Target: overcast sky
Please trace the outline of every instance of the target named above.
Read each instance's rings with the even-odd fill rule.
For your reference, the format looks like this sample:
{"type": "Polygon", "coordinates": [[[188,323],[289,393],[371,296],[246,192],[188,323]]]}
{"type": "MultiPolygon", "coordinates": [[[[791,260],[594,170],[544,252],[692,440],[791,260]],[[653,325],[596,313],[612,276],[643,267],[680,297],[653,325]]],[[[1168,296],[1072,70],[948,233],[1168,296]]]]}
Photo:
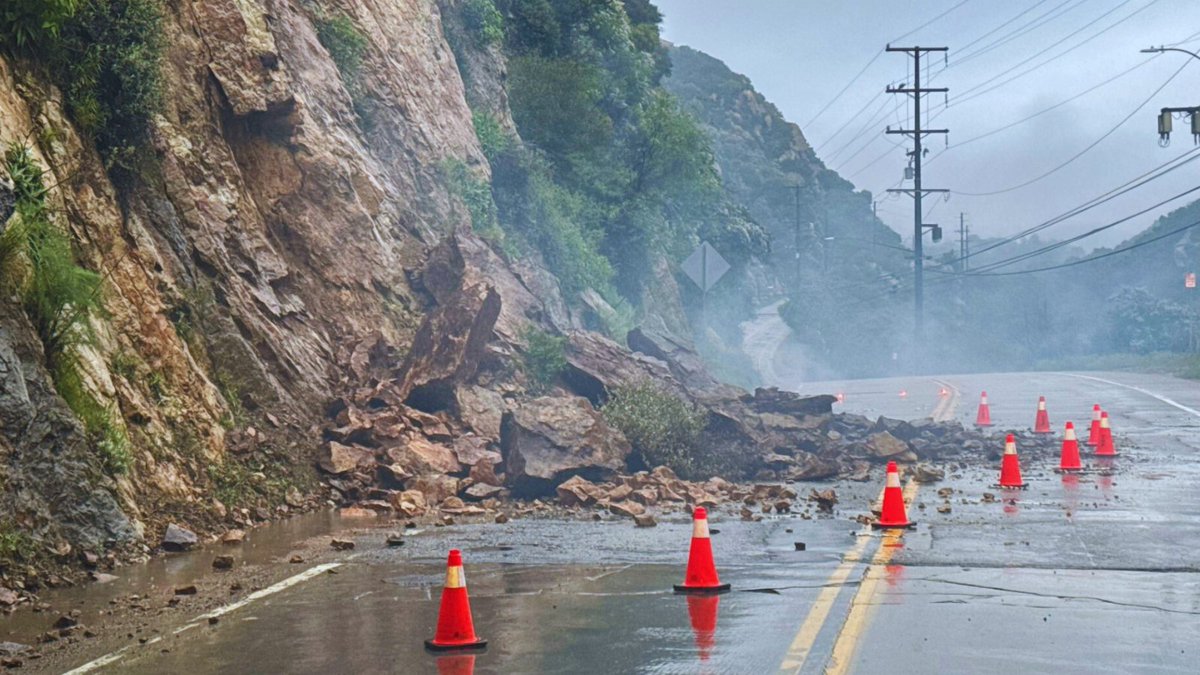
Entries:
{"type": "MultiPolygon", "coordinates": [[[[883,127],[912,124],[909,105],[882,119],[900,97],[879,94],[888,83],[911,83],[911,60],[901,53],[883,53],[829,110],[807,124],[886,44],[950,47],[950,67],[941,73],[941,57],[934,57],[932,86],[950,87],[950,106],[944,110],[942,94],[930,95],[925,104],[938,116],[929,126],[950,128],[950,151],[925,165],[925,186],[980,193],[1014,187],[1049,171],[1100,138],[1149,98],[1144,107],[1104,140],[1063,169],[1028,186],[993,196],[953,195],[948,202],[937,203],[927,221],[955,225],[962,210],[974,231],[985,236],[1003,235],[1040,223],[1115,187],[1194,147],[1186,119],[1177,119],[1170,148],[1158,147],[1155,118],[1160,107],[1200,105],[1200,63],[1181,53],[1147,56],[1138,49],[1165,43],[1200,51],[1200,1],[1186,0],[656,0],[665,15],[664,38],[710,53],[745,75],[801,129],[824,161],[860,187],[877,194],[880,217],[906,236],[911,236],[912,208],[908,196],[885,198],[884,191],[900,180],[906,160],[903,148],[888,149],[900,136],[884,137],[883,127]],[[1029,121],[961,147],[955,145],[1053,106],[1150,58],[1150,62],[1084,96],[1029,121]],[[985,90],[1046,61],[1046,65],[990,91],[985,90]],[[1150,95],[1189,60],[1190,64],[1157,94],[1150,95]],[[877,110],[881,119],[855,138],[877,110]],[[840,135],[830,138],[849,118],[854,118],[840,135]],[[944,17],[906,35],[949,9],[944,17]]],[[[1199,159],[1161,179],[1044,232],[1057,239],[1121,218],[1200,184],[1199,159]]],[[[1187,197],[1086,241],[1111,246],[1149,224],[1155,215],[1190,201],[1187,197]]],[[[929,159],[944,150],[944,140],[931,137],[929,159]]]]}

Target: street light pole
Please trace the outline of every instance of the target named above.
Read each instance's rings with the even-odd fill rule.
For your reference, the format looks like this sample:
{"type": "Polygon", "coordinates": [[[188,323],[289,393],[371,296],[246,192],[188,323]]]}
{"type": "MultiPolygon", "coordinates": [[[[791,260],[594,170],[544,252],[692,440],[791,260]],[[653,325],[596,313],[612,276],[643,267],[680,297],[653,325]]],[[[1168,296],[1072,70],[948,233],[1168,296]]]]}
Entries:
{"type": "MultiPolygon", "coordinates": [[[[1159,144],[1163,147],[1169,145],[1172,128],[1172,115],[1176,113],[1183,113],[1189,115],[1192,134],[1195,142],[1200,143],[1200,106],[1191,106],[1187,107],[1165,107],[1161,109],[1158,121],[1158,131],[1160,138],[1159,144]]],[[[1141,53],[1161,54],[1167,52],[1176,52],[1183,53],[1200,61],[1200,54],[1189,50],[1176,47],[1161,46],[1155,47],[1150,47],[1140,50],[1141,53]]]]}

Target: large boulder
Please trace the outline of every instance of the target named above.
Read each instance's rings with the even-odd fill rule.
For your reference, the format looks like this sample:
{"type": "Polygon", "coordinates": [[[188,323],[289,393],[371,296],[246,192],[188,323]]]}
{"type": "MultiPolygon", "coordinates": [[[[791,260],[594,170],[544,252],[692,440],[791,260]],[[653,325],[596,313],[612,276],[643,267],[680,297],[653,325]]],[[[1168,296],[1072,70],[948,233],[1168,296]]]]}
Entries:
{"type": "Polygon", "coordinates": [[[449,448],[443,445],[431,442],[421,437],[415,437],[408,440],[405,444],[388,449],[387,454],[393,464],[398,464],[414,474],[443,473],[454,473],[462,469],[454,452],[449,448]]]}
{"type": "Polygon", "coordinates": [[[499,439],[501,420],[507,405],[502,395],[495,391],[478,386],[464,386],[457,389],[455,393],[458,418],[478,435],[493,441],[499,439]]]}
{"type": "Polygon", "coordinates": [[[413,407],[428,411],[446,409],[453,405],[455,388],[475,375],[484,356],[501,308],[500,294],[491,286],[480,282],[451,293],[428,314],[415,335],[408,357],[400,369],[396,384],[396,396],[413,407]]]}
{"type": "Polygon", "coordinates": [[[374,454],[371,450],[357,446],[346,445],[331,440],[325,447],[318,463],[321,469],[331,474],[343,474],[353,471],[358,468],[370,465],[374,460],[374,454]]]}
{"type": "Polygon", "coordinates": [[[575,393],[585,397],[596,405],[602,404],[610,393],[621,387],[651,381],[679,396],[687,398],[685,391],[673,377],[663,361],[638,353],[634,353],[615,342],[599,334],[585,331],[574,331],[567,334],[568,341],[564,353],[568,365],[563,375],[563,380],[575,393]]]}
{"type": "Polygon", "coordinates": [[[516,494],[526,496],[553,494],[555,487],[571,475],[581,475],[592,480],[602,480],[610,478],[623,468],[631,448],[624,436],[607,425],[602,417],[586,399],[578,397],[540,397],[526,401],[505,415],[501,435],[501,452],[505,465],[508,483],[516,494]]]}
{"type": "Polygon", "coordinates": [[[189,550],[198,544],[198,536],[193,532],[172,522],[168,526],[163,536],[160,546],[166,551],[179,552],[189,550]]]}
{"type": "Polygon", "coordinates": [[[869,436],[864,446],[871,456],[878,458],[891,458],[904,454],[910,450],[908,444],[886,431],[880,431],[869,436]]]}

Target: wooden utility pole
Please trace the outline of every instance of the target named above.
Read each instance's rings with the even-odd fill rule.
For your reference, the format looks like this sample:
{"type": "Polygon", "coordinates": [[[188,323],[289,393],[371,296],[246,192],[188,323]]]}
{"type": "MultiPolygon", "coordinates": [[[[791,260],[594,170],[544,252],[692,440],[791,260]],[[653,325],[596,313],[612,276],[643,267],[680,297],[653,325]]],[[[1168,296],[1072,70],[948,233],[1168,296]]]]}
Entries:
{"type": "Polygon", "coordinates": [[[949,192],[944,189],[923,188],[922,179],[923,143],[925,136],[932,134],[948,134],[948,129],[926,129],[922,127],[922,98],[925,94],[949,92],[947,88],[922,88],[921,83],[921,59],[923,54],[948,51],[948,47],[894,47],[887,45],[886,52],[905,52],[913,58],[913,87],[886,87],[887,93],[911,95],[914,110],[913,129],[887,129],[885,133],[909,136],[913,139],[913,150],[907,154],[912,160],[914,188],[889,189],[888,191],[909,194],[914,200],[914,328],[918,341],[923,335],[924,311],[924,273],[923,234],[925,229],[934,227],[923,222],[922,200],[925,194],[949,192]]]}

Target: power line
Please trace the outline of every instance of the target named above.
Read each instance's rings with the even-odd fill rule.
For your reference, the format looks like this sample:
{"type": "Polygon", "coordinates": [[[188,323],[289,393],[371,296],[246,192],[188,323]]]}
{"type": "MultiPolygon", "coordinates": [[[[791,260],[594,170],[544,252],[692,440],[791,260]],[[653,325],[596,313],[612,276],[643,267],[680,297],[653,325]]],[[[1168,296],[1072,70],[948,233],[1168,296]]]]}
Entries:
{"type": "MultiPolygon", "coordinates": [[[[1194,227],[1200,226],[1200,219],[1193,222],[1159,235],[1138,242],[1128,246],[1077,260],[1049,266],[1019,271],[986,273],[977,276],[1011,276],[1036,273],[1071,267],[1092,262],[1131,251],[1181,233],[1194,227]]],[[[975,273],[966,273],[967,276],[971,276],[975,273]]]]}
{"type": "MultiPolygon", "coordinates": [[[[851,80],[812,117],[805,123],[804,128],[808,128],[819,118],[857,82],[885,51],[881,49],[873,55],[851,80]]],[[[897,42],[931,25],[972,0],[962,0],[956,4],[913,29],[892,39],[891,42],[897,42]]]]}
{"type": "Polygon", "coordinates": [[[954,61],[954,65],[959,65],[991,51],[1029,33],[1054,20],[1064,15],[1077,7],[1081,6],[1087,0],[1065,0],[1051,9],[994,41],[974,51],[962,55],[954,61]],[[1057,11],[1065,7],[1062,12],[1057,11]]]}
{"type": "MultiPolygon", "coordinates": [[[[1151,0],[1147,4],[1063,51],[992,86],[981,90],[979,88],[1010,72],[1052,49],[1057,43],[1020,62],[1012,67],[964,91],[962,96],[956,99],[953,105],[958,105],[982,96],[1025,76],[1065,56],[1132,18],[1161,0],[1151,0]]],[[[1069,39],[1130,1],[1126,0],[1121,4],[1068,35],[1063,40],[1069,39]]]]}
{"type": "Polygon", "coordinates": [[[1200,190],[1200,186],[1196,186],[1172,196],[1148,207],[1109,223],[1083,233],[1029,252],[1023,253],[1004,260],[988,263],[971,274],[977,274],[1003,268],[1023,261],[1064,247],[1115,227],[1195,192],[1200,190]]]}
{"type": "Polygon", "coordinates": [[[805,124],[805,128],[809,127],[827,111],[849,88],[855,84],[884,52],[879,49],[871,58],[845,86],[832,98],[805,124]]]}
{"type": "Polygon", "coordinates": [[[1133,110],[1123,118],[1114,126],[1090,144],[1068,159],[1047,171],[1024,182],[1001,189],[984,192],[969,192],[956,190],[955,194],[974,197],[989,196],[1010,192],[1029,186],[1059,171],[1072,163],[1094,148],[1114,133],[1145,106],[1189,65],[1190,60],[1184,62],[1181,66],[1133,110]]]}

